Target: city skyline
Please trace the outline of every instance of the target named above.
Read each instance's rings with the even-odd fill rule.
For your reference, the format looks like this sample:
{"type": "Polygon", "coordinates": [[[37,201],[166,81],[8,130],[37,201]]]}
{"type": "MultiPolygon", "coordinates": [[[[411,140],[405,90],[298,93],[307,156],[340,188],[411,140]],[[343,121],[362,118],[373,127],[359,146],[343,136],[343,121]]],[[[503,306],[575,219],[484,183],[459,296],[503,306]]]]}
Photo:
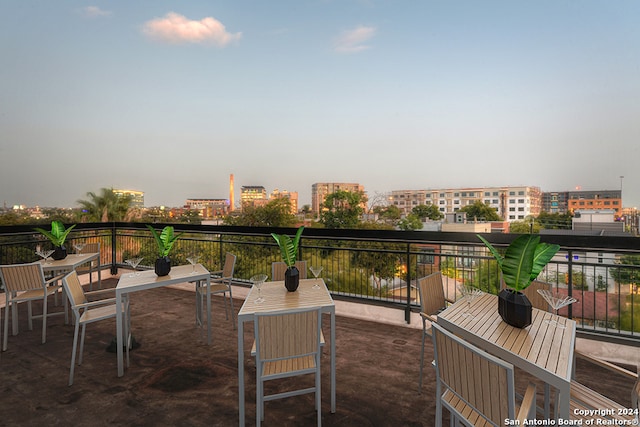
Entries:
{"type": "Polygon", "coordinates": [[[362,184],[370,197],[395,190],[534,185],[543,191],[600,190],[622,190],[624,206],[640,206],[640,194],[635,153],[640,134],[640,53],[639,3],[634,1],[557,2],[465,1],[401,3],[371,0],[280,2],[273,4],[245,1],[138,2],[108,1],[39,2],[27,0],[3,5],[0,29],[0,53],[4,59],[0,75],[0,200],[4,205],[77,206],[77,201],[102,188],[123,188],[144,191],[146,206],[182,206],[187,198],[228,198],[229,173],[236,176],[236,189],[248,184],[299,192],[299,205],[311,204],[311,186],[317,182],[356,182],[362,184]]]}
{"type": "MultiPolygon", "coordinates": [[[[439,191],[449,192],[470,190],[475,191],[498,190],[496,189],[512,190],[516,188],[538,188],[541,194],[574,193],[617,193],[621,190],[575,188],[570,190],[546,190],[536,186],[516,186],[502,185],[491,187],[479,187],[475,186],[459,187],[395,189],[385,193],[369,194],[366,188],[359,183],[340,183],[332,181],[324,183],[314,183],[313,186],[320,185],[338,186],[347,191],[356,191],[345,187],[357,186],[362,187],[365,194],[368,198],[368,205],[371,206],[384,204],[380,197],[384,197],[387,203],[392,205],[393,194],[412,193],[422,192],[431,193],[439,191]]],[[[139,207],[151,208],[156,207],[179,208],[187,206],[195,200],[224,200],[230,204],[229,191],[226,197],[187,197],[181,205],[150,205],[144,201],[144,191],[127,189],[114,189],[117,194],[132,193],[140,193],[134,196],[134,205],[141,205],[139,207]]],[[[278,194],[291,192],[298,195],[297,191],[282,190],[277,187],[271,190],[261,185],[251,185],[243,187],[264,188],[264,200],[270,200],[274,198],[274,192],[278,194]]],[[[73,208],[78,206],[43,205],[38,204],[34,205],[12,205],[30,208],[38,207],[43,208],[73,208]]],[[[234,189],[234,193],[238,193],[235,198],[235,208],[241,208],[242,203],[241,189],[234,189]]],[[[306,205],[313,210],[313,199],[308,203],[297,199],[298,212],[306,205]]],[[[473,198],[481,201],[487,198],[484,193],[473,198]]],[[[634,208],[625,204],[614,209],[634,208]]],[[[447,198],[451,200],[452,194],[448,194],[447,198]]],[[[5,205],[5,209],[13,206],[5,205]]],[[[465,200],[469,198],[465,193],[465,200]]]]}

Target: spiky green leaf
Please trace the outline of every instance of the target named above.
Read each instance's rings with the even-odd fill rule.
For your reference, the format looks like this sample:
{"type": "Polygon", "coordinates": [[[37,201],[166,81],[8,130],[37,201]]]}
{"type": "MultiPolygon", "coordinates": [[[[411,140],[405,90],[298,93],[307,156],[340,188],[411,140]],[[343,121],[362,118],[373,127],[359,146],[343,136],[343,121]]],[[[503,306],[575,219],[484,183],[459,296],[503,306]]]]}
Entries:
{"type": "Polygon", "coordinates": [[[533,235],[522,235],[513,241],[508,247],[501,267],[505,283],[510,287],[519,291],[526,288],[531,283],[530,276],[533,265],[533,260],[535,253],[535,249],[540,237],[533,235]]]}
{"type": "Polygon", "coordinates": [[[488,248],[498,263],[501,268],[502,266],[503,258],[497,249],[486,240],[486,239],[479,235],[477,235],[483,242],[488,248]]]}
{"type": "Polygon", "coordinates": [[[171,226],[165,226],[160,234],[151,226],[147,224],[146,226],[150,229],[155,239],[159,249],[159,253],[161,257],[168,256],[175,242],[183,233],[174,234],[174,228],[171,226]]]}
{"type": "Polygon", "coordinates": [[[272,237],[275,239],[278,244],[281,254],[283,260],[288,267],[294,267],[297,256],[299,242],[304,228],[302,225],[298,229],[293,240],[287,235],[279,235],[275,233],[271,233],[272,237]]]}
{"type": "Polygon", "coordinates": [[[560,246],[556,244],[539,243],[536,249],[531,273],[530,278],[531,281],[535,280],[543,269],[551,260],[559,250],[560,246]]]}
{"type": "Polygon", "coordinates": [[[51,241],[54,246],[62,246],[71,230],[76,226],[75,224],[65,230],[64,225],[59,221],[52,221],[51,226],[51,231],[45,230],[41,228],[34,228],[34,230],[39,232],[45,236],[51,241]]]}
{"type": "Polygon", "coordinates": [[[540,237],[537,235],[528,234],[520,236],[513,241],[507,249],[504,257],[485,239],[479,235],[478,236],[489,249],[499,264],[505,284],[509,287],[515,290],[520,291],[528,287],[533,280],[537,277],[545,266],[550,261],[560,248],[559,245],[553,245],[545,243],[540,243],[540,237]]]}

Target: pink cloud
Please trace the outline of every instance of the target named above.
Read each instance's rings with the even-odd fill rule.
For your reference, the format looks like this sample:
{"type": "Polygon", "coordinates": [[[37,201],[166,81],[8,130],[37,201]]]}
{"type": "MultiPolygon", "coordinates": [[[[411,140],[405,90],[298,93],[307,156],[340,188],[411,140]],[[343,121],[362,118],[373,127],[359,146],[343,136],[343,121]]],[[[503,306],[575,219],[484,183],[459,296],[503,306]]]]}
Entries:
{"type": "Polygon", "coordinates": [[[166,16],[148,21],[143,25],[142,32],[149,38],[155,40],[174,44],[189,43],[210,43],[218,46],[223,47],[236,40],[241,39],[242,33],[229,33],[221,22],[212,17],[206,17],[198,21],[188,19],[184,16],[170,11],[166,16]]]}
{"type": "Polygon", "coordinates": [[[96,6],[88,6],[83,9],[83,13],[88,17],[94,17],[107,16],[112,15],[110,11],[103,10],[96,6]]]}
{"type": "Polygon", "coordinates": [[[355,29],[343,32],[335,41],[335,51],[343,53],[354,53],[369,49],[371,46],[364,44],[375,36],[376,31],[375,27],[360,26],[355,29]]]}

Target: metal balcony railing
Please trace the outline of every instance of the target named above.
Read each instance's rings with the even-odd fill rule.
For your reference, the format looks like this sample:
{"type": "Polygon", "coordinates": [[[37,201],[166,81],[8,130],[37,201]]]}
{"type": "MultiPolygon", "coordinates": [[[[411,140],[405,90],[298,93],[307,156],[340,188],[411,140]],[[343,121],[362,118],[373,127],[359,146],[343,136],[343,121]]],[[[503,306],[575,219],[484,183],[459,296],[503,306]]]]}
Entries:
{"type": "MultiPolygon", "coordinates": [[[[335,298],[348,299],[368,304],[379,304],[403,310],[408,322],[411,312],[419,309],[415,279],[439,270],[447,277],[446,295],[453,300],[459,297],[456,287],[457,283],[469,282],[487,292],[498,293],[500,286],[499,267],[475,234],[446,232],[410,232],[379,230],[337,230],[306,228],[301,239],[299,258],[323,267],[322,276],[335,298]]],[[[563,309],[559,313],[577,320],[580,333],[607,340],[619,340],[632,345],[640,345],[640,239],[633,237],[543,235],[541,240],[561,245],[560,251],[538,278],[579,301],[563,309]]],[[[232,252],[238,256],[235,272],[236,284],[250,286],[248,279],[257,272],[270,275],[272,262],[281,260],[279,250],[270,232],[295,234],[296,229],[284,229],[252,227],[206,226],[182,224],[153,224],[158,229],[170,225],[183,234],[174,246],[170,256],[174,265],[187,263],[186,258],[192,254],[200,254],[200,262],[211,271],[221,270],[225,252],[232,252]]],[[[72,251],[74,242],[101,242],[101,263],[115,273],[120,267],[127,268],[124,260],[134,256],[144,256],[141,267],[151,268],[157,256],[156,243],[144,223],[95,223],[78,224],[67,239],[68,249],[72,251]]],[[[0,226],[0,264],[36,261],[35,247],[50,244],[29,226],[0,226]]],[[[497,247],[505,247],[517,236],[508,234],[483,235],[497,247]]]]}

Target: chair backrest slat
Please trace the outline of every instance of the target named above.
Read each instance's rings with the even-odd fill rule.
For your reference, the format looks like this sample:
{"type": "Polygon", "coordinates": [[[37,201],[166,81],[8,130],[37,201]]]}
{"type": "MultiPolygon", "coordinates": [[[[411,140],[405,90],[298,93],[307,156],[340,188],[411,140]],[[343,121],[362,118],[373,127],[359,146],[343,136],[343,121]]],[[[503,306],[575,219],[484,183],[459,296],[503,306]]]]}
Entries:
{"type": "Polygon", "coordinates": [[[533,307],[545,311],[549,311],[549,304],[544,298],[538,291],[539,289],[546,290],[551,290],[551,285],[542,281],[534,280],[523,292],[527,297],[531,303],[533,307]]]}
{"type": "Polygon", "coordinates": [[[224,278],[232,278],[233,276],[235,265],[236,260],[236,256],[230,253],[226,253],[224,266],[223,267],[223,273],[222,273],[224,278]]]}
{"type": "Polygon", "coordinates": [[[255,320],[256,334],[256,344],[260,359],[265,360],[274,360],[311,354],[318,351],[320,342],[319,335],[320,310],[316,308],[296,312],[273,314],[266,313],[262,314],[256,314],[255,320]]]}
{"type": "Polygon", "coordinates": [[[495,425],[502,425],[505,419],[513,419],[515,412],[515,399],[513,366],[477,348],[434,323],[433,328],[434,350],[438,380],[444,386],[495,425]]]}
{"type": "Polygon", "coordinates": [[[272,265],[272,276],[271,280],[274,281],[279,281],[284,280],[284,277],[287,266],[284,262],[273,262],[272,265]]]}
{"type": "Polygon", "coordinates": [[[301,260],[299,260],[295,262],[295,266],[298,268],[299,272],[299,278],[302,279],[306,279],[307,277],[307,261],[301,260]]]}
{"type": "Polygon", "coordinates": [[[90,243],[86,243],[82,250],[82,253],[99,253],[100,251],[100,243],[98,242],[94,242],[90,243]]]}
{"type": "Polygon", "coordinates": [[[87,301],[84,291],[81,285],[77,274],[75,270],[64,276],[62,280],[64,289],[67,294],[73,310],[77,312],[76,307],[80,304],[86,303],[87,301]]]}
{"type": "MultiPolygon", "coordinates": [[[[286,263],[282,262],[272,262],[272,281],[280,281],[284,280],[285,274],[287,267],[286,263]]],[[[299,271],[299,279],[307,279],[307,261],[301,260],[295,261],[295,266],[299,271]]]]}
{"type": "Polygon", "coordinates": [[[425,313],[431,315],[436,314],[440,311],[446,308],[446,304],[442,276],[442,272],[437,272],[418,279],[418,284],[420,299],[421,310],[425,313]]]}
{"type": "Polygon", "coordinates": [[[46,286],[45,284],[44,273],[40,262],[33,262],[35,263],[7,265],[0,266],[0,276],[7,292],[19,292],[37,289],[42,289],[46,286]]]}

